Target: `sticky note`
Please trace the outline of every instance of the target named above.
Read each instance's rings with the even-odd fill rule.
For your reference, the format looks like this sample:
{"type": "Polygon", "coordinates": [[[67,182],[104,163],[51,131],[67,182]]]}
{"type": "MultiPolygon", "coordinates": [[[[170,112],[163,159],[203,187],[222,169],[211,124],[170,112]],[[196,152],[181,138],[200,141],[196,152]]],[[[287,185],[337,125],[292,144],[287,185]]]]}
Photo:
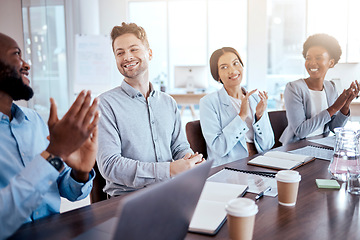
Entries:
{"type": "Polygon", "coordinates": [[[340,185],[339,184],[336,180],[324,179],[316,179],[316,183],[318,188],[322,188],[335,189],[340,189],[340,185]]]}

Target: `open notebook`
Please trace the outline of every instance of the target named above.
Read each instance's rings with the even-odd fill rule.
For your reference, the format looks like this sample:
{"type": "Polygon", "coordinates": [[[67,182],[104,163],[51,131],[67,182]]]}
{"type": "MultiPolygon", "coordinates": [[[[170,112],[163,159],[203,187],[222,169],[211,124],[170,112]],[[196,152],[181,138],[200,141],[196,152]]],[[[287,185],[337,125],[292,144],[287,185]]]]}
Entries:
{"type": "Polygon", "coordinates": [[[226,220],[226,216],[225,205],[232,199],[236,198],[241,195],[242,196],[245,194],[248,187],[247,185],[231,184],[227,183],[211,182],[207,181],[205,185],[201,194],[200,199],[197,205],[189,227],[189,232],[194,232],[212,235],[216,234],[226,220]]]}
{"type": "Polygon", "coordinates": [[[284,152],[276,151],[268,151],[270,152],[266,152],[263,156],[259,156],[249,161],[248,164],[263,167],[281,170],[287,170],[294,169],[311,161],[315,159],[314,157],[284,152]]]}

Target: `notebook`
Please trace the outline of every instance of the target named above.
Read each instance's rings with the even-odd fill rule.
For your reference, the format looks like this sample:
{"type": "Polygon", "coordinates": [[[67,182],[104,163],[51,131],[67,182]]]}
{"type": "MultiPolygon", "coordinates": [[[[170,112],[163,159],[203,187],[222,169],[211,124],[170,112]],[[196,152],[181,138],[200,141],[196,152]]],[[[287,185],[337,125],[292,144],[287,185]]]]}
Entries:
{"type": "Polygon", "coordinates": [[[247,185],[232,184],[226,183],[213,182],[207,181],[204,187],[197,205],[192,219],[190,223],[189,230],[190,232],[194,232],[212,235],[216,234],[222,226],[226,220],[226,216],[225,205],[232,199],[236,198],[241,195],[242,196],[246,193],[247,185]]]}
{"type": "Polygon", "coordinates": [[[207,179],[207,181],[227,183],[244,185],[248,185],[247,192],[258,194],[263,191],[270,186],[271,190],[266,192],[264,195],[266,196],[277,197],[277,184],[275,178],[276,172],[264,172],[244,170],[233,168],[226,167],[207,179]]]}
{"type": "Polygon", "coordinates": [[[291,153],[303,155],[309,155],[313,156],[318,159],[321,159],[331,161],[333,157],[334,151],[334,150],[323,147],[309,145],[302,148],[296,149],[297,150],[288,151],[291,153]]]}
{"type": "Polygon", "coordinates": [[[76,237],[75,239],[125,239],[129,240],[134,239],[154,239],[158,240],[179,239],[184,239],[188,231],[189,225],[207,177],[209,173],[212,161],[208,161],[167,181],[151,185],[119,199],[119,204],[114,217],[100,224],[76,237]]]}
{"type": "Polygon", "coordinates": [[[314,157],[284,152],[276,151],[268,151],[270,152],[266,152],[263,156],[259,156],[249,161],[248,164],[263,167],[281,170],[287,170],[294,169],[311,161],[315,159],[314,157]]]}

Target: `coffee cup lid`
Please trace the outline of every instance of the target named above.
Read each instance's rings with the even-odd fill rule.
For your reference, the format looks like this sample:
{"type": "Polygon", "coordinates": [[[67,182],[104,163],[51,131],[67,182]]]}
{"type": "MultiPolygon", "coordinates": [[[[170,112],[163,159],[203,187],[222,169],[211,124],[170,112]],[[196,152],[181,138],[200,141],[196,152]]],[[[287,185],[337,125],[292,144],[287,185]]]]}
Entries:
{"type": "Polygon", "coordinates": [[[283,171],[279,171],[275,176],[275,177],[278,181],[285,182],[299,182],[301,179],[301,175],[300,177],[299,172],[292,170],[281,170],[283,171]]]}
{"type": "Polygon", "coordinates": [[[230,200],[226,205],[225,208],[228,214],[239,217],[246,217],[255,215],[258,211],[258,206],[256,205],[254,200],[246,198],[238,198],[230,200]]]}

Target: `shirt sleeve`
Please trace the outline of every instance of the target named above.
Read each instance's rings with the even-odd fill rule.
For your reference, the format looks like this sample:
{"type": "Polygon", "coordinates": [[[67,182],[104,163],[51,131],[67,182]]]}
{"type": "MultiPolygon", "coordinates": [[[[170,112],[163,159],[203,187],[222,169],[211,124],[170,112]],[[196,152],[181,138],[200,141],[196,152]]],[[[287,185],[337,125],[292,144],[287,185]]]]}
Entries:
{"type": "Polygon", "coordinates": [[[194,154],[188,142],[181,126],[181,117],[179,111],[177,107],[177,103],[173,99],[173,106],[175,110],[175,120],[174,131],[172,135],[171,148],[172,155],[174,160],[177,160],[182,158],[188,153],[194,154]]]}
{"type": "Polygon", "coordinates": [[[28,219],[31,214],[43,201],[43,195],[45,195],[49,189],[51,185],[55,183],[59,175],[58,171],[54,167],[49,164],[45,164],[45,160],[38,154],[18,175],[11,179],[9,184],[4,188],[0,190],[0,235],[0,239],[4,239],[12,234],[28,219]]]}
{"type": "Polygon", "coordinates": [[[102,101],[99,107],[102,114],[99,124],[99,146],[97,156],[97,161],[100,172],[105,179],[116,184],[134,188],[140,188],[152,183],[165,180],[170,178],[170,162],[142,162],[138,159],[127,158],[121,155],[121,148],[122,150],[120,135],[115,121],[115,117],[113,113],[110,105],[102,101]]]}
{"type": "Polygon", "coordinates": [[[93,180],[95,176],[95,170],[94,172],[93,168],[89,174],[89,180],[85,183],[80,183],[75,180],[71,177],[71,173],[72,169],[65,164],[65,168],[63,172],[62,171],[57,181],[60,194],[62,197],[66,198],[71,201],[75,201],[83,199],[91,192],[93,183],[93,180]]]}

